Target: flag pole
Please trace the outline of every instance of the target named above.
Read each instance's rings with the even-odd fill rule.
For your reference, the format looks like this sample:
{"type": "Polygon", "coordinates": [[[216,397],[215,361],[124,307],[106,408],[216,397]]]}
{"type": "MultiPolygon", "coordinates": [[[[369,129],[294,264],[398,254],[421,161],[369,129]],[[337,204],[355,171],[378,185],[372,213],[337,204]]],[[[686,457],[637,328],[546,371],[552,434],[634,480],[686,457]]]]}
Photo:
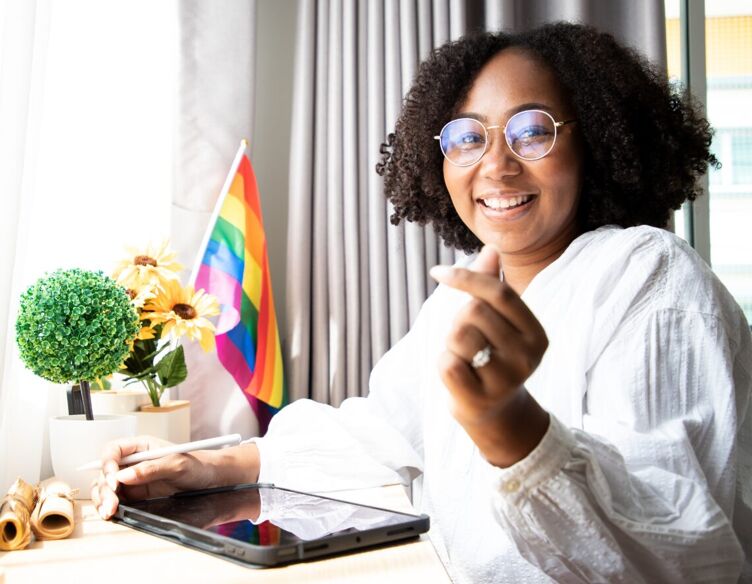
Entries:
{"type": "Polygon", "coordinates": [[[236,173],[242,157],[248,146],[248,141],[243,137],[229,172],[226,178],[219,196],[217,200],[212,214],[206,228],[203,239],[198,251],[189,282],[190,286],[195,286],[195,282],[213,229],[220,211],[236,173]]]}

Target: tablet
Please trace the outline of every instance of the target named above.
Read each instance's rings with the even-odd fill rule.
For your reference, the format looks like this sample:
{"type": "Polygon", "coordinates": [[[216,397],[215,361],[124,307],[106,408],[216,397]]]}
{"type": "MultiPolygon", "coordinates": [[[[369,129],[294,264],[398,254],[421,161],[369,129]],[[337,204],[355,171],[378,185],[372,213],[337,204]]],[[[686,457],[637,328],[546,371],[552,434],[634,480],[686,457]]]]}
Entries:
{"type": "Polygon", "coordinates": [[[256,567],[275,566],[402,540],[415,537],[429,530],[429,516],[413,515],[278,487],[270,484],[242,484],[229,487],[179,493],[172,496],[120,504],[113,521],[225,559],[256,567]]]}

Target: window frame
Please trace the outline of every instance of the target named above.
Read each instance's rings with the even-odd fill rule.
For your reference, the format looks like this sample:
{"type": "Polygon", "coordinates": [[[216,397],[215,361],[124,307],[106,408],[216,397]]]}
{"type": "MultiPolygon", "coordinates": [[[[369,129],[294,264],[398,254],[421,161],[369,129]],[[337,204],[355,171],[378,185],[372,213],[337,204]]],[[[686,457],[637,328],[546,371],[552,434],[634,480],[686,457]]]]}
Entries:
{"type": "MultiPolygon", "coordinates": [[[[680,26],[681,80],[686,90],[690,92],[701,105],[703,110],[707,111],[707,87],[705,25],[705,2],[686,0],[680,0],[680,13],[679,18],[680,26]]],[[[709,172],[702,177],[700,185],[704,194],[693,201],[686,201],[683,206],[685,235],[689,243],[707,263],[711,266],[710,241],[709,190],[709,172]]]]}

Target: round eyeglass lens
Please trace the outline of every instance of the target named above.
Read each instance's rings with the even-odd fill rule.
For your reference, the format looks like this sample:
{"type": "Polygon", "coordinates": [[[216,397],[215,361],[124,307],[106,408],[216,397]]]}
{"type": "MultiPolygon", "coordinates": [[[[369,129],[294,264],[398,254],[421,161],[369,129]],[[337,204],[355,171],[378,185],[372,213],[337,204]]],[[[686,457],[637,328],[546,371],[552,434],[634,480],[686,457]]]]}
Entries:
{"type": "Polygon", "coordinates": [[[448,122],[440,132],[439,142],[443,153],[448,160],[457,166],[468,166],[478,161],[484,155],[487,139],[486,128],[478,121],[471,118],[461,118],[448,122]]]}
{"type": "Polygon", "coordinates": [[[505,131],[505,138],[511,150],[521,158],[528,160],[540,159],[549,153],[553,147],[556,135],[556,129],[554,120],[548,113],[537,110],[530,110],[517,113],[509,119],[505,131]]]}

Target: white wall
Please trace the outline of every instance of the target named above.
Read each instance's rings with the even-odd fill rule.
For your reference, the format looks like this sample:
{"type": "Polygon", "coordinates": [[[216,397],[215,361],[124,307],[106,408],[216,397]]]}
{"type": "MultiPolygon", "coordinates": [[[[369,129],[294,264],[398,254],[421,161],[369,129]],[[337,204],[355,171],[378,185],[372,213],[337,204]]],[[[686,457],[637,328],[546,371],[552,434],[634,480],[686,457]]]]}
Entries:
{"type": "Polygon", "coordinates": [[[273,289],[281,339],[285,343],[286,274],[289,153],[290,148],[291,117],[297,0],[257,0],[257,46],[255,124],[254,136],[250,140],[251,159],[257,178],[267,241],[273,289]]]}

